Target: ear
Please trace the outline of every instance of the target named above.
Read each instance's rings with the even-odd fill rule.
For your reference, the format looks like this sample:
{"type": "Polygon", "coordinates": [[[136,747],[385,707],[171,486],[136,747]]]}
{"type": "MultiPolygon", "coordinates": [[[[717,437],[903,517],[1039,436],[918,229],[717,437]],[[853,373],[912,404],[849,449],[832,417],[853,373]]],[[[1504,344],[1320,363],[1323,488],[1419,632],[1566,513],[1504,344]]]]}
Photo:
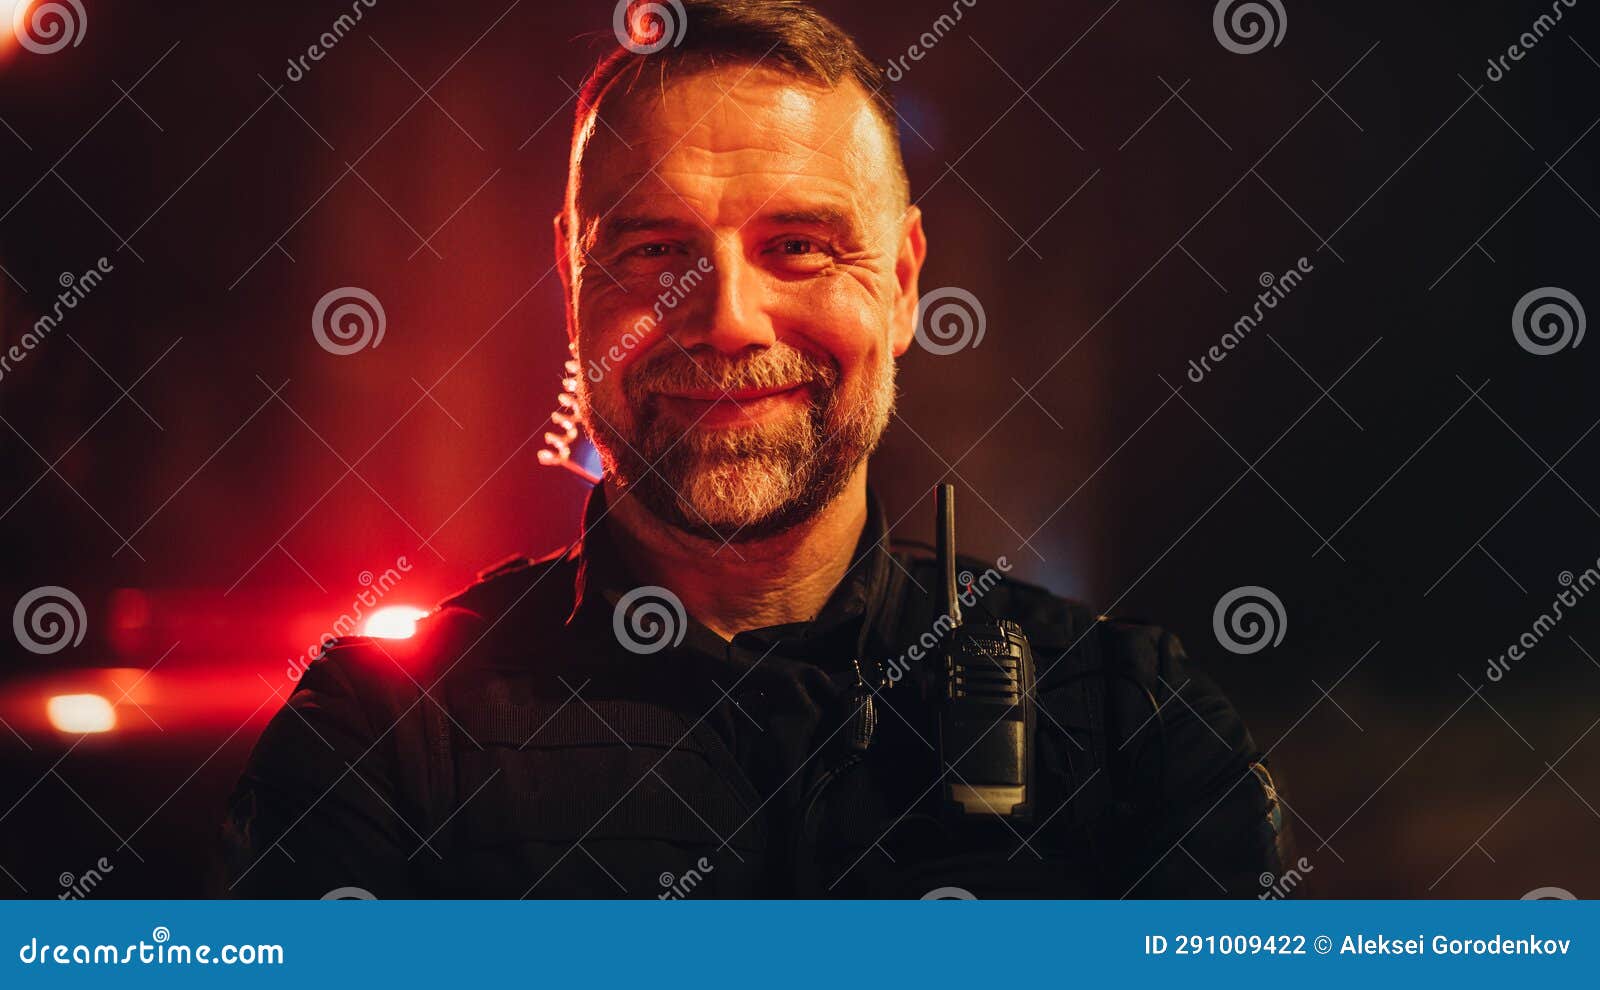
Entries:
{"type": "Polygon", "coordinates": [[[903,215],[901,236],[895,265],[896,291],[891,328],[891,342],[894,355],[898,358],[908,350],[915,335],[919,297],[919,276],[926,254],[927,247],[920,209],[912,204],[903,215]]]}
{"type": "Polygon", "coordinates": [[[574,291],[573,274],[570,251],[571,247],[566,211],[562,210],[553,217],[554,249],[556,264],[562,284],[566,330],[570,343],[576,344],[577,322],[574,307],[574,291]]]}

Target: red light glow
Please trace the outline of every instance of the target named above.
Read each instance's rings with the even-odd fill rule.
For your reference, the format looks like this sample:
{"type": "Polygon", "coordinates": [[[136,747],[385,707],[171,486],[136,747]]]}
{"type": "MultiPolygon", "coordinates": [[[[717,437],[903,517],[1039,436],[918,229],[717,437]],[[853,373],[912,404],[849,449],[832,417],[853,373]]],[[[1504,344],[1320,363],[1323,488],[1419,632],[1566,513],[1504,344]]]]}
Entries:
{"type": "Polygon", "coordinates": [[[116,726],[116,713],[110,702],[103,696],[96,694],[71,694],[52,696],[47,703],[47,715],[52,726],[63,733],[84,734],[108,732],[116,726]]]}
{"type": "Polygon", "coordinates": [[[400,605],[381,608],[370,615],[362,626],[363,635],[376,638],[393,639],[407,639],[416,633],[416,621],[428,614],[428,610],[413,606],[400,605]]]}

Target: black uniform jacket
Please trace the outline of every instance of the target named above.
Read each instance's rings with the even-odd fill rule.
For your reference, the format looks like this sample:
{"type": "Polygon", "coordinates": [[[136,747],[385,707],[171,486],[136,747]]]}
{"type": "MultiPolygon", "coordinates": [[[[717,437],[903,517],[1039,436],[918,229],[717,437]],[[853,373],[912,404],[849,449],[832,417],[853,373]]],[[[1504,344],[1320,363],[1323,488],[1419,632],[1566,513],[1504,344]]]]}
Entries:
{"type": "Polygon", "coordinates": [[[1247,730],[1215,685],[1191,668],[1176,637],[1152,625],[1106,619],[978,561],[960,559],[968,614],[1015,620],[1030,639],[1038,668],[1033,820],[954,824],[935,807],[944,773],[928,685],[939,664],[932,560],[891,549],[876,496],[852,566],[814,621],[740,632],[729,643],[684,613],[668,589],[639,587],[608,536],[604,498],[597,488],[586,507],[583,536],[562,554],[505,564],[439,607],[409,640],[343,639],[328,646],[263,733],[230,800],[223,831],[226,896],[317,897],[348,887],[379,897],[925,897],[1191,897],[1256,896],[1280,869],[1280,812],[1271,779],[1247,730]],[[876,725],[865,752],[858,747],[868,697],[876,725]]]}

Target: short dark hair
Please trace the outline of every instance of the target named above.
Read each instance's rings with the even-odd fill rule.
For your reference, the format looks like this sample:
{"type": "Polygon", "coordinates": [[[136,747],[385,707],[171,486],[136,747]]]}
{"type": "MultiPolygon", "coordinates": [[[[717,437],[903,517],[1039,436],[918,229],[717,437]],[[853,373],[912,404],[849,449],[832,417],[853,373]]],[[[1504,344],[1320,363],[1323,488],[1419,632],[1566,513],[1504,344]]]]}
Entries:
{"type": "Polygon", "coordinates": [[[893,164],[902,192],[908,193],[895,108],[885,72],[865,56],[851,35],[802,0],[633,0],[619,17],[619,45],[597,62],[578,93],[575,140],[579,140],[589,120],[614,89],[627,93],[652,69],[659,88],[674,74],[691,73],[728,64],[760,64],[782,70],[813,83],[831,88],[852,80],[860,85],[890,135],[893,164]],[[620,33],[625,26],[630,43],[621,43],[620,33]]]}

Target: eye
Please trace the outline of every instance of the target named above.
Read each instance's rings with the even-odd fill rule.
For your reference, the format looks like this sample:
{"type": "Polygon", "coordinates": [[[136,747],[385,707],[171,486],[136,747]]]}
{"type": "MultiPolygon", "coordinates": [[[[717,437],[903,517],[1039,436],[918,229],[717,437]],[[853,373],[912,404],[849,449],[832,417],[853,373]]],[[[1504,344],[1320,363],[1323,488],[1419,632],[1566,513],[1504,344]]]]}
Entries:
{"type": "Polygon", "coordinates": [[[655,242],[636,246],[631,253],[637,256],[647,258],[662,258],[668,256],[674,248],[671,244],[663,242],[655,242]]]}
{"type": "Polygon", "coordinates": [[[790,238],[781,242],[780,247],[781,252],[788,255],[803,255],[813,253],[821,249],[819,244],[808,238],[790,238]]]}

